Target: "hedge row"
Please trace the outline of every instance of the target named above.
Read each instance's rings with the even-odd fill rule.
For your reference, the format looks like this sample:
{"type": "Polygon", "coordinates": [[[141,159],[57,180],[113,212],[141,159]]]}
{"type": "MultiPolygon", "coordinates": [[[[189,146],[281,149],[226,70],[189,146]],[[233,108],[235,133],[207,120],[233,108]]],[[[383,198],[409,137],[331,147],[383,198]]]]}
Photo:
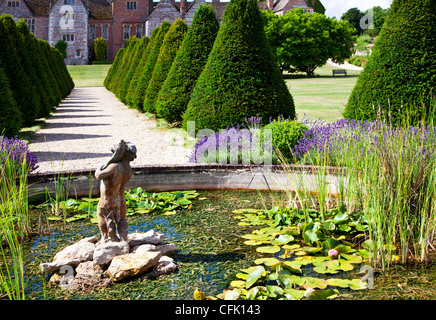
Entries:
{"type": "Polygon", "coordinates": [[[74,85],[59,51],[49,46],[47,42],[36,38],[29,32],[26,22],[22,19],[16,23],[11,15],[1,15],[0,20],[0,65],[0,135],[11,137],[17,135],[22,127],[32,125],[36,119],[48,116],[51,112],[73,89],[74,85]]]}
{"type": "Polygon", "coordinates": [[[245,117],[260,116],[265,121],[282,115],[286,117],[295,118],[293,99],[276,64],[271,50],[267,44],[263,26],[263,22],[256,0],[231,0],[224,14],[222,27],[220,29],[215,13],[210,5],[201,5],[195,14],[189,31],[185,22],[179,19],[173,24],[166,22],[154,30],[146,49],[135,48],[135,39],[124,49],[119,51],[105,81],[106,88],[115,93],[124,103],[141,111],[150,112],[164,118],[171,124],[181,124],[191,120],[196,121],[196,129],[208,128],[214,130],[218,130],[232,124],[243,122],[245,117]]]}

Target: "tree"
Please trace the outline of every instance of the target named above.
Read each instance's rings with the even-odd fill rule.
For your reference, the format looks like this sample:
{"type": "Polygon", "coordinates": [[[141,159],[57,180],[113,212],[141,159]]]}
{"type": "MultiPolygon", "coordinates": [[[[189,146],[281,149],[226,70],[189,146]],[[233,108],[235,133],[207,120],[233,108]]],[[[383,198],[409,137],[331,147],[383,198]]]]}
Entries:
{"type": "Polygon", "coordinates": [[[27,63],[25,63],[25,57],[22,51],[19,50],[21,37],[17,36],[18,33],[15,22],[11,15],[2,15],[0,18],[0,41],[2,48],[0,51],[0,59],[3,64],[4,70],[10,82],[10,89],[12,90],[14,98],[21,111],[24,126],[30,126],[38,116],[40,101],[39,97],[29,75],[30,75],[30,70],[26,70],[27,63]]]}
{"type": "Polygon", "coordinates": [[[9,80],[6,75],[3,68],[0,65],[0,136],[13,137],[18,134],[21,128],[22,121],[21,117],[21,113],[13,97],[13,93],[10,89],[9,84],[9,80]]]}
{"type": "Polygon", "coordinates": [[[374,37],[377,36],[382,28],[390,9],[389,8],[385,9],[383,9],[379,6],[374,6],[374,7],[365,11],[365,16],[370,16],[372,21],[371,20],[372,24],[368,22],[368,29],[365,30],[364,33],[374,37]]]}
{"type": "Polygon", "coordinates": [[[344,21],[348,21],[352,27],[354,27],[356,31],[355,30],[355,35],[357,35],[361,34],[363,30],[360,25],[361,21],[365,14],[362,12],[356,7],[350,9],[341,16],[341,20],[344,21]]]}
{"type": "Polygon", "coordinates": [[[405,117],[412,119],[418,119],[424,112],[428,112],[436,100],[436,93],[434,89],[436,85],[436,2],[432,0],[425,1],[419,0],[394,0],[391,6],[390,12],[378,37],[371,55],[354,88],[346,106],[344,117],[361,120],[368,119],[375,119],[378,114],[383,114],[394,122],[405,117]]]}
{"type": "Polygon", "coordinates": [[[55,43],[55,48],[59,50],[59,51],[62,55],[64,59],[67,57],[67,47],[68,45],[66,41],[62,40],[58,40],[56,44],[55,43]]]}
{"type": "Polygon", "coordinates": [[[306,72],[309,76],[313,75],[314,71],[317,67],[323,66],[330,57],[334,62],[342,62],[351,56],[353,46],[353,30],[347,22],[336,20],[317,13],[312,14],[303,12],[302,9],[295,9],[287,12],[284,16],[275,15],[272,11],[263,13],[266,22],[265,31],[268,41],[275,53],[276,61],[281,71],[298,72],[306,72]]]}
{"type": "Polygon", "coordinates": [[[125,99],[127,106],[134,107],[133,100],[136,89],[138,85],[139,80],[142,74],[142,71],[146,63],[147,63],[148,57],[153,47],[154,40],[161,29],[159,25],[158,27],[154,28],[151,35],[149,42],[141,57],[137,66],[134,70],[134,73],[130,82],[125,99]]]}
{"type": "Polygon", "coordinates": [[[199,7],[195,14],[191,25],[178,51],[168,75],[157,98],[156,105],[156,109],[157,115],[170,123],[181,123],[193,90],[196,83],[206,63],[219,29],[219,24],[214,11],[211,6],[203,4],[199,7]]]}
{"type": "Polygon", "coordinates": [[[124,48],[120,48],[117,53],[113,62],[103,83],[106,88],[111,91],[112,87],[112,82],[113,80],[116,76],[121,63],[122,63],[123,57],[126,49],[124,48]]]}
{"type": "Polygon", "coordinates": [[[98,38],[94,40],[94,50],[96,61],[104,61],[106,56],[107,50],[107,45],[105,39],[101,37],[98,38]]]}
{"type": "Polygon", "coordinates": [[[150,44],[152,46],[146,63],[141,71],[141,76],[139,77],[138,84],[135,89],[135,93],[132,98],[132,105],[137,109],[143,111],[143,103],[145,95],[146,90],[159,54],[165,36],[171,26],[171,22],[163,21],[158,32],[153,40],[150,44]]]}
{"type": "Polygon", "coordinates": [[[155,66],[146,91],[143,104],[144,110],[151,113],[155,113],[155,102],[159,92],[166,78],[181,44],[188,29],[187,24],[181,19],[177,19],[166,34],[155,66]]]}
{"type": "Polygon", "coordinates": [[[266,40],[263,22],[256,0],[231,0],[226,7],[223,17],[222,24],[207,62],[195,86],[183,120],[183,127],[187,127],[187,121],[195,121],[195,130],[206,129],[218,130],[230,125],[244,122],[244,118],[254,116],[260,116],[265,124],[270,117],[275,118],[281,115],[294,118],[295,114],[293,99],[275,62],[271,49],[266,40]]]}

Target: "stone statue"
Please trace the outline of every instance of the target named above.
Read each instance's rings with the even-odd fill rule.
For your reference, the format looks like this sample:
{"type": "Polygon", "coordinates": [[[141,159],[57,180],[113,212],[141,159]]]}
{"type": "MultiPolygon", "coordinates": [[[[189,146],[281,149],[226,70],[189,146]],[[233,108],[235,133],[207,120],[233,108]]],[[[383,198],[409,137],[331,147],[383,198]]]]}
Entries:
{"type": "Polygon", "coordinates": [[[110,149],[113,154],[112,158],[107,163],[96,170],[95,175],[100,182],[100,192],[101,194],[97,210],[98,225],[102,236],[101,241],[103,243],[110,241],[127,241],[128,227],[126,216],[126,202],[124,192],[125,186],[133,174],[133,170],[130,166],[130,162],[136,158],[136,149],[135,145],[121,140],[119,144],[115,144],[110,149]],[[119,238],[116,233],[118,227],[119,238]]]}

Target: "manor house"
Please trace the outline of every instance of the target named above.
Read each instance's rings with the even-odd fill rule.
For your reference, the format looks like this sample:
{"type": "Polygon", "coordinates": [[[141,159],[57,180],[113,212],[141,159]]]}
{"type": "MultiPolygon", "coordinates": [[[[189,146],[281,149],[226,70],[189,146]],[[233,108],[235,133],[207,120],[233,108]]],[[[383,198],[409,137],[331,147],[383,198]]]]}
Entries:
{"type": "MultiPolygon", "coordinates": [[[[15,20],[24,18],[31,32],[37,37],[48,41],[53,47],[60,39],[68,42],[66,64],[86,64],[92,60],[94,40],[98,37],[102,37],[106,40],[108,48],[107,59],[113,60],[117,52],[123,45],[125,41],[134,35],[140,38],[145,35],[150,36],[153,29],[164,21],[174,22],[178,18],[184,19],[187,24],[191,23],[196,10],[203,2],[213,7],[220,22],[227,2],[198,0],[189,1],[185,0],[161,0],[157,2],[150,0],[138,0],[134,1],[122,0],[0,0],[0,14],[11,14],[15,20]]],[[[268,0],[259,2],[259,7],[263,10],[271,9],[277,14],[284,14],[289,10],[300,7],[305,11],[313,13],[313,9],[309,4],[313,1],[303,0],[268,0]]]]}

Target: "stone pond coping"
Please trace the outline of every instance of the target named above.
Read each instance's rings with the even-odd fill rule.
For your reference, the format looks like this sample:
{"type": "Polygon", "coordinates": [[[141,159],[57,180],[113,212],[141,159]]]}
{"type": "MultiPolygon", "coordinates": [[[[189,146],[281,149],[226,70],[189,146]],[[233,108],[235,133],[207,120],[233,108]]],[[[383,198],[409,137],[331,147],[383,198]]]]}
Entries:
{"type": "MultiPolygon", "coordinates": [[[[294,191],[301,189],[303,181],[307,191],[316,192],[317,188],[317,174],[320,167],[305,165],[287,165],[286,170],[280,165],[258,165],[182,164],[180,165],[155,165],[133,166],[134,174],[126,186],[126,189],[141,187],[146,191],[207,190],[287,190],[294,191]]],[[[90,186],[92,182],[92,197],[98,197],[100,193],[98,183],[94,176],[95,170],[81,169],[82,170],[51,172],[31,174],[28,177],[30,197],[41,195],[43,198],[46,190],[53,195],[55,191],[55,181],[60,178],[65,181],[69,178],[69,196],[85,197],[89,196],[90,186]]],[[[326,182],[329,186],[328,193],[336,194],[336,181],[341,168],[327,167],[328,174],[326,182]]]]}

